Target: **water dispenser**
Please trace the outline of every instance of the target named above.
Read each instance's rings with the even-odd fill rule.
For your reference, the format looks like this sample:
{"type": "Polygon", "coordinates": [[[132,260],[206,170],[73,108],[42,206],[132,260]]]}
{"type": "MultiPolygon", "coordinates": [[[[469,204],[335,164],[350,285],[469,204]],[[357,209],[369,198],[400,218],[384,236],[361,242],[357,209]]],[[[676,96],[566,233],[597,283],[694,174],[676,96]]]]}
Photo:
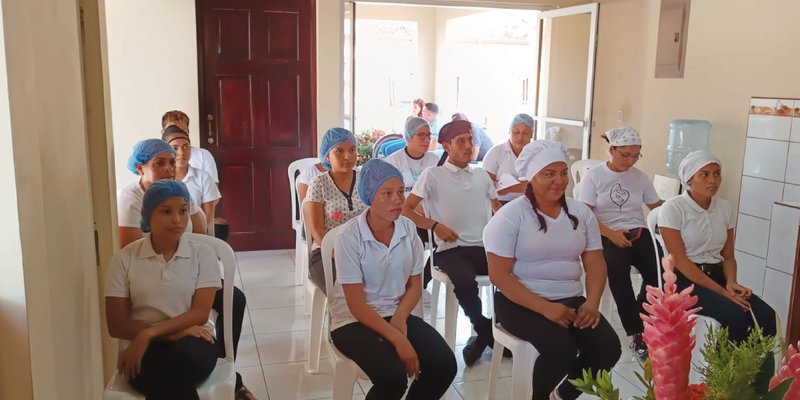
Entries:
{"type": "Polygon", "coordinates": [[[688,153],[697,150],[708,150],[710,137],[711,125],[709,121],[702,120],[681,119],[671,121],[669,125],[669,141],[667,147],[667,155],[666,168],[673,177],[678,177],[678,168],[681,162],[688,153]]]}

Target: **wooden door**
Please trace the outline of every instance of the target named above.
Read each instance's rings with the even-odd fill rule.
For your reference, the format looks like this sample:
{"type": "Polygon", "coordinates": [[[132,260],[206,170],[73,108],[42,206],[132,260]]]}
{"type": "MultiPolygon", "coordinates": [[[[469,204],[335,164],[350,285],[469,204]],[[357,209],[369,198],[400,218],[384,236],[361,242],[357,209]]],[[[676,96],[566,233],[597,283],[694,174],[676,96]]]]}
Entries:
{"type": "Polygon", "coordinates": [[[286,172],[289,163],[296,159],[313,156],[315,145],[315,70],[314,41],[315,21],[313,0],[196,0],[200,67],[200,130],[202,146],[210,150],[218,165],[222,200],[216,214],[228,220],[230,231],[229,242],[235,250],[253,250],[293,248],[295,238],[291,223],[291,205],[286,172]]]}

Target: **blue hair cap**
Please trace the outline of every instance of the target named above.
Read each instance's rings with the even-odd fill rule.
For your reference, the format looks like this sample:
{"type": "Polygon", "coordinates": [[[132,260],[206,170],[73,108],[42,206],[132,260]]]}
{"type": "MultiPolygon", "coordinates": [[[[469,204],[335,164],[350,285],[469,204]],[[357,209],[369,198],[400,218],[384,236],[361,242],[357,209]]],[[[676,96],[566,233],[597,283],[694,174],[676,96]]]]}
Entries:
{"type": "Polygon", "coordinates": [[[157,206],[170,197],[181,196],[188,204],[190,201],[190,196],[187,188],[182,182],[170,179],[162,179],[152,184],[146,191],[143,198],[141,213],[140,227],[143,232],[150,232],[150,221],[152,213],[157,206]]]}
{"type": "Polygon", "coordinates": [[[332,128],[327,131],[322,140],[319,147],[319,158],[321,163],[326,170],[331,170],[331,165],[327,159],[329,152],[337,145],[343,142],[348,142],[356,146],[356,140],[354,134],[345,128],[332,128]]]}
{"type": "Polygon", "coordinates": [[[384,182],[391,178],[397,178],[403,181],[403,177],[399,170],[390,164],[380,159],[370,159],[362,166],[358,181],[358,194],[364,204],[370,206],[377,191],[384,182]]]}
{"type": "Polygon", "coordinates": [[[170,152],[173,156],[176,154],[174,149],[166,142],[160,139],[146,139],[138,142],[134,145],[132,153],[128,160],[127,167],[133,173],[137,175],[139,174],[136,167],[140,164],[144,164],[157,155],[164,152],[170,152]]]}
{"type": "Polygon", "coordinates": [[[529,115],[524,113],[519,113],[521,114],[516,114],[512,120],[509,130],[510,131],[516,126],[520,124],[524,124],[529,127],[533,131],[535,128],[535,122],[533,118],[529,115]]]}
{"type": "Polygon", "coordinates": [[[409,141],[418,130],[424,126],[430,126],[428,122],[422,118],[416,117],[411,116],[406,119],[405,125],[405,129],[404,131],[406,140],[409,141]]]}

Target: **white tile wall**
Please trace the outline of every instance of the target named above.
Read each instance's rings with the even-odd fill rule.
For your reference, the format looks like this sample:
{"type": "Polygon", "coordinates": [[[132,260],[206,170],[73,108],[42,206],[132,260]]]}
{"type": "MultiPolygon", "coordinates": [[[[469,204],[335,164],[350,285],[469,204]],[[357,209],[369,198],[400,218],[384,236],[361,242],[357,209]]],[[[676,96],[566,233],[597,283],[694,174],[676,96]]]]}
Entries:
{"type": "MultiPolygon", "coordinates": [[[[800,142],[800,118],[795,117],[792,122],[790,140],[794,142],[800,142]]],[[[796,103],[800,103],[800,102],[796,102],[796,103]]]]}
{"type": "Polygon", "coordinates": [[[744,175],[779,181],[784,181],[786,166],[786,160],[789,142],[751,138],[746,139],[746,146],[744,164],[744,175]]]}
{"type": "Polygon", "coordinates": [[[775,311],[781,321],[783,329],[786,329],[786,324],[788,320],[788,313],[791,294],[792,276],[782,272],[767,268],[765,272],[765,278],[764,287],[770,288],[764,292],[762,297],[775,311]]]}
{"type": "Polygon", "coordinates": [[[761,296],[763,294],[765,270],[766,266],[766,260],[736,250],[735,255],[737,263],[737,279],[739,283],[751,289],[756,295],[761,296]]]}
{"type": "Polygon", "coordinates": [[[784,188],[783,201],[788,202],[800,202],[800,185],[786,184],[785,183],[784,188]]]}
{"type": "Polygon", "coordinates": [[[790,143],[789,147],[786,171],[786,176],[785,180],[787,183],[800,184],[800,143],[790,143]]]}
{"type": "Polygon", "coordinates": [[[798,229],[800,226],[800,209],[775,204],[773,208],[768,249],[767,265],[771,268],[790,274],[794,273],[795,258],[797,249],[798,229]]]}
{"type": "Polygon", "coordinates": [[[791,133],[792,118],[784,116],[762,115],[751,115],[749,119],[747,134],[748,137],[772,139],[788,141],[791,133]]]}
{"type": "Polygon", "coordinates": [[[767,219],[771,218],[773,202],[782,200],[783,195],[784,183],[745,176],[742,178],[739,211],[746,214],[767,219]]]}
{"type": "Polygon", "coordinates": [[[738,219],[736,231],[736,238],[735,249],[766,259],[767,255],[770,221],[746,215],[740,213],[738,219]]]}

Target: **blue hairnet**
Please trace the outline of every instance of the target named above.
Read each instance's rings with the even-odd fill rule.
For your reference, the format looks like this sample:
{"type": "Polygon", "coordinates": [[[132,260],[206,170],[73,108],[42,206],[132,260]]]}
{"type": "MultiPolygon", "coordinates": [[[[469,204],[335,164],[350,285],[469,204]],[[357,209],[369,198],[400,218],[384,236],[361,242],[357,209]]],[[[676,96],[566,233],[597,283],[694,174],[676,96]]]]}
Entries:
{"type": "Polygon", "coordinates": [[[390,164],[380,159],[369,159],[362,167],[358,181],[358,194],[364,204],[370,206],[376,192],[385,181],[391,178],[397,178],[402,181],[403,177],[399,170],[390,164]]]}
{"type": "Polygon", "coordinates": [[[510,132],[513,128],[513,127],[520,124],[524,124],[528,126],[532,131],[535,129],[535,122],[533,118],[529,115],[524,113],[516,114],[513,119],[509,128],[510,132]]]}
{"type": "Polygon", "coordinates": [[[422,118],[412,116],[407,118],[405,124],[405,137],[407,141],[411,139],[414,133],[424,126],[430,126],[428,122],[422,118]]]}
{"type": "Polygon", "coordinates": [[[176,154],[174,149],[166,142],[160,139],[146,139],[138,142],[134,145],[132,153],[128,160],[127,166],[130,171],[137,175],[138,173],[136,166],[140,164],[144,164],[157,155],[164,152],[169,152],[174,155],[176,154]]]}
{"type": "Polygon", "coordinates": [[[349,142],[355,146],[356,144],[355,136],[349,130],[342,128],[331,128],[325,134],[320,144],[319,151],[319,158],[321,163],[326,170],[331,170],[331,165],[327,159],[329,152],[337,145],[343,142],[349,142]]]}
{"type": "Polygon", "coordinates": [[[188,203],[190,202],[190,196],[187,188],[182,182],[170,179],[162,179],[152,184],[146,191],[143,197],[140,225],[142,232],[150,232],[150,221],[153,210],[166,199],[171,197],[180,196],[188,203]]]}

